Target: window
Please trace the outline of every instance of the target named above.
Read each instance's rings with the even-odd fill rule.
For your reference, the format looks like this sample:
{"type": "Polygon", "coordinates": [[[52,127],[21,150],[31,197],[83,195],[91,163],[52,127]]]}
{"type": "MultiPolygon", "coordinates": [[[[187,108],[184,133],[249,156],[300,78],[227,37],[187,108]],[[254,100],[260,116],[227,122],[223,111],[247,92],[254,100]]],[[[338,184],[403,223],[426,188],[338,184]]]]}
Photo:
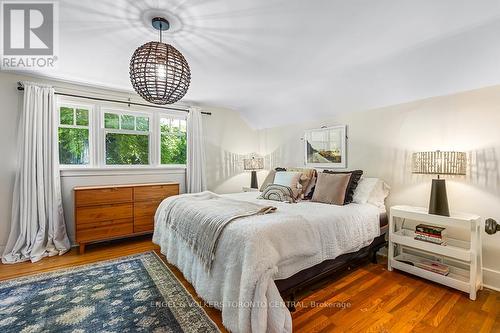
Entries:
{"type": "Polygon", "coordinates": [[[160,164],[186,164],[187,139],[186,130],[186,119],[166,118],[161,117],[160,120],[160,155],[161,159],[160,164]]]}
{"type": "Polygon", "coordinates": [[[97,102],[93,104],[80,104],[81,100],[71,98],[59,97],[58,106],[58,127],[60,162],[61,168],[87,167],[85,168],[152,167],[176,167],[186,164],[187,141],[186,128],[186,119],[183,113],[167,113],[152,109],[139,108],[135,109],[126,108],[112,109],[104,103],[97,102]]]}
{"type": "Polygon", "coordinates": [[[61,106],[59,109],[59,125],[58,129],[59,145],[59,161],[61,165],[87,165],[90,163],[89,130],[89,108],[66,106],[61,106]]]}
{"type": "Polygon", "coordinates": [[[125,114],[110,112],[104,112],[104,118],[105,140],[105,165],[150,165],[150,147],[149,116],[138,116],[130,114],[125,114]]]}

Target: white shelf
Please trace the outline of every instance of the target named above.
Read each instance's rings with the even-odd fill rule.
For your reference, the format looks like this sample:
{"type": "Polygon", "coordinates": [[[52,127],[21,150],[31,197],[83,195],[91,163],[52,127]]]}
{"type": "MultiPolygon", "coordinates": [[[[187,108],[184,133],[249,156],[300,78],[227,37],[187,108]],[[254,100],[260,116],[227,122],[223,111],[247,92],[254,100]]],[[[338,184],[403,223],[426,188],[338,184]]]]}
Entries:
{"type": "Polygon", "coordinates": [[[419,257],[409,254],[404,253],[399,255],[390,261],[392,267],[421,277],[465,292],[470,292],[469,271],[465,270],[449,265],[450,271],[446,276],[417,267],[400,261],[403,260],[412,261],[419,258],[419,257]]]}
{"type": "Polygon", "coordinates": [[[406,229],[402,229],[389,235],[392,242],[425,251],[460,260],[470,262],[471,258],[471,253],[469,245],[470,243],[451,238],[447,238],[447,245],[440,245],[414,239],[416,233],[411,230],[406,229]]]}

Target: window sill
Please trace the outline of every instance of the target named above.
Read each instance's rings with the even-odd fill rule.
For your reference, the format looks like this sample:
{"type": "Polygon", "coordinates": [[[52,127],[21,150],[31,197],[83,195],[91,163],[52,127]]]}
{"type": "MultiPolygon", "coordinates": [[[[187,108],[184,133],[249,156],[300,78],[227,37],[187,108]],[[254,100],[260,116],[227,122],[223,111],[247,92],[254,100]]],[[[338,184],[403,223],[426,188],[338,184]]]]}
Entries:
{"type": "Polygon", "coordinates": [[[60,177],[77,177],[100,176],[130,175],[142,175],[165,174],[185,174],[186,166],[182,165],[173,165],[171,166],[161,166],[156,167],[146,166],[131,166],[109,167],[94,168],[78,167],[61,167],[60,172],[60,177]]]}

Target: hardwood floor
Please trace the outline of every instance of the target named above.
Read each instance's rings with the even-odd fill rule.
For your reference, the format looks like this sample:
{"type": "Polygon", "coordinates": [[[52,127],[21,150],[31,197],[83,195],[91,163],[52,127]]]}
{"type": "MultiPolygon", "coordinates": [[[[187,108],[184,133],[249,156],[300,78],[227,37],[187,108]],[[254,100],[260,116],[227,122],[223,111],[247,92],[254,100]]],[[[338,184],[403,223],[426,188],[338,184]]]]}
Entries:
{"type": "MultiPolygon", "coordinates": [[[[500,332],[500,293],[489,290],[480,291],[476,301],[470,301],[466,294],[399,272],[388,272],[383,264],[367,264],[334,281],[326,281],[317,285],[299,298],[296,311],[292,315],[294,332],[448,332],[500,332]]],[[[158,247],[151,243],[149,236],[139,238],[88,245],[85,254],[79,255],[76,247],[63,256],[47,258],[37,263],[23,263],[12,265],[0,265],[0,280],[7,279],[115,258],[132,254],[153,250],[159,253],[158,247]]],[[[220,312],[212,308],[205,307],[207,312],[223,331],[220,312]]],[[[168,265],[174,273],[197,300],[194,290],[175,267],[168,265]]]]}

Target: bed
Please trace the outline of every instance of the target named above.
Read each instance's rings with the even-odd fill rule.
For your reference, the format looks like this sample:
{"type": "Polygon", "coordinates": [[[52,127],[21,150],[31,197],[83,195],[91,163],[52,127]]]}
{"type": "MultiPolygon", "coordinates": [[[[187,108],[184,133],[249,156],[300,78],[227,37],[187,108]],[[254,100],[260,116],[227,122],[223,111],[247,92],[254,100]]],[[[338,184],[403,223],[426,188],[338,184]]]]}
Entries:
{"type": "Polygon", "coordinates": [[[294,204],[258,199],[259,192],[245,192],[220,196],[236,200],[276,206],[278,211],[271,214],[246,217],[235,221],[228,225],[221,235],[211,270],[205,269],[197,256],[193,255],[192,247],[174,234],[165,224],[168,214],[165,207],[176,197],[164,200],[156,213],[153,241],[161,247],[161,251],[169,261],[180,269],[202,299],[210,305],[221,310],[224,326],[233,332],[291,332],[291,315],[282,298],[292,298],[296,291],[327,275],[342,269],[356,260],[367,257],[383,244],[386,226],[383,222],[385,214],[371,204],[352,204],[340,206],[304,201],[294,204]]]}

